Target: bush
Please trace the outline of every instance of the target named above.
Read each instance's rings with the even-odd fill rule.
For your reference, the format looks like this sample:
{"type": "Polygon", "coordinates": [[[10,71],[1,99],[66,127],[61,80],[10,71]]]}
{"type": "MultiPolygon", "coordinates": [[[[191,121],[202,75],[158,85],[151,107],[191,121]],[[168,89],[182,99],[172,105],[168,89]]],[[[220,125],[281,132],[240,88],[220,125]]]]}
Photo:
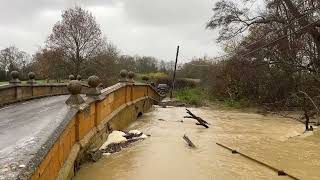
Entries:
{"type": "Polygon", "coordinates": [[[183,88],[185,89],[181,89],[174,92],[175,96],[178,100],[185,102],[189,104],[198,106],[203,105],[204,105],[205,100],[209,99],[208,98],[208,96],[205,90],[198,88],[183,88]]]}
{"type": "Polygon", "coordinates": [[[167,74],[163,72],[153,72],[155,73],[151,73],[145,74],[152,79],[167,78],[168,78],[168,74],[167,74]]]}

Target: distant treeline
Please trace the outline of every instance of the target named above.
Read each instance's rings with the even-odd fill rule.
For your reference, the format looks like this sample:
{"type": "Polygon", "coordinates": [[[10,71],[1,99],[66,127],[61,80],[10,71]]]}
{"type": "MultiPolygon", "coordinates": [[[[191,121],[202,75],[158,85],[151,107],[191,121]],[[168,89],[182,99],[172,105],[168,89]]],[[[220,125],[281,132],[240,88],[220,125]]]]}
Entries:
{"type": "Polygon", "coordinates": [[[76,76],[81,75],[84,79],[91,75],[96,75],[100,77],[102,82],[106,86],[116,82],[121,69],[125,69],[139,73],[147,73],[159,71],[164,72],[171,71],[174,65],[173,62],[168,62],[147,56],[136,56],[122,55],[117,47],[110,42],[107,42],[99,26],[96,22],[95,17],[88,11],[80,7],[66,9],[62,14],[62,19],[56,23],[52,29],[52,33],[50,34],[45,42],[45,47],[41,48],[35,53],[30,55],[13,46],[0,50],[0,81],[9,80],[9,75],[11,71],[16,70],[20,71],[20,78],[27,79],[27,73],[31,71],[36,72],[36,79],[49,79],[57,80],[66,79],[71,74],[76,76]]]}

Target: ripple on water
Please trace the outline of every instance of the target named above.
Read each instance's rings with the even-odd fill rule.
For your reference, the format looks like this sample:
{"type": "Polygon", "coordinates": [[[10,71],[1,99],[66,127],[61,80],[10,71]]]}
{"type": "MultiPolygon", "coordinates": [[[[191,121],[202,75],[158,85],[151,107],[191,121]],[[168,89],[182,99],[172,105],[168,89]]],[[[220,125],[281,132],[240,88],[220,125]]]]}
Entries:
{"type": "Polygon", "coordinates": [[[186,180],[193,179],[290,179],[287,177],[280,177],[274,172],[236,154],[233,154],[215,144],[217,142],[223,143],[242,152],[303,179],[318,179],[320,175],[318,146],[319,142],[314,139],[314,135],[305,137],[301,136],[296,136],[303,132],[304,126],[296,122],[274,116],[263,116],[258,114],[220,110],[214,110],[206,108],[191,109],[191,111],[208,121],[211,125],[209,129],[205,129],[201,127],[194,125],[194,121],[189,119],[184,119],[184,123],[178,122],[185,114],[185,108],[156,108],[153,112],[147,113],[140,119],[131,125],[130,129],[138,129],[147,134],[151,134],[151,137],[130,147],[119,153],[104,158],[97,162],[83,165],[75,178],[77,180],[92,179],[115,180],[128,179],[133,180],[182,179],[186,180]],[[198,148],[195,149],[189,149],[181,137],[186,133],[198,148]],[[166,121],[157,121],[161,118],[166,121]]]}

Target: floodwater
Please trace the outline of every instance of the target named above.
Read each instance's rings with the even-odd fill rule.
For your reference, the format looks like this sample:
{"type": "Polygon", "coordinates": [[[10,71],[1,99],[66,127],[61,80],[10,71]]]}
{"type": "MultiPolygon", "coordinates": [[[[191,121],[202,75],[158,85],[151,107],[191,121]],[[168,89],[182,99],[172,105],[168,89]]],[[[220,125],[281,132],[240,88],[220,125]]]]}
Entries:
{"type": "Polygon", "coordinates": [[[320,157],[319,148],[320,136],[319,131],[312,133],[303,134],[304,125],[295,121],[271,115],[266,116],[254,113],[226,110],[220,110],[212,108],[190,108],[192,112],[206,120],[211,124],[209,130],[195,124],[195,120],[182,118],[187,115],[184,108],[171,107],[165,108],[156,107],[153,111],[145,114],[128,129],[138,129],[152,136],[147,139],[136,143],[120,152],[109,156],[105,156],[96,163],[88,163],[81,166],[74,179],[79,180],[161,180],[165,179],[172,180],[194,180],[263,179],[291,179],[287,176],[280,176],[268,168],[237,154],[233,154],[228,150],[215,144],[220,143],[272,166],[300,179],[320,179],[320,157]],[[197,147],[196,149],[189,148],[182,137],[185,133],[197,147]]]}

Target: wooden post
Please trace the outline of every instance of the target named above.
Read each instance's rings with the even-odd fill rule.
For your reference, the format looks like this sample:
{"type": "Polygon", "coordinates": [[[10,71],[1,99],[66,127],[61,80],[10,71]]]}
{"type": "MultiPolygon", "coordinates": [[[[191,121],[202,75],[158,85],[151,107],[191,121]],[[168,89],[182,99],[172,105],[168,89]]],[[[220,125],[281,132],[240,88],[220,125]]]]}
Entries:
{"type": "Polygon", "coordinates": [[[173,98],[173,93],[175,85],[176,70],[178,58],[179,52],[179,46],[177,46],[176,58],[175,63],[174,72],[172,82],[172,87],[171,91],[170,98],[173,98]]]}

